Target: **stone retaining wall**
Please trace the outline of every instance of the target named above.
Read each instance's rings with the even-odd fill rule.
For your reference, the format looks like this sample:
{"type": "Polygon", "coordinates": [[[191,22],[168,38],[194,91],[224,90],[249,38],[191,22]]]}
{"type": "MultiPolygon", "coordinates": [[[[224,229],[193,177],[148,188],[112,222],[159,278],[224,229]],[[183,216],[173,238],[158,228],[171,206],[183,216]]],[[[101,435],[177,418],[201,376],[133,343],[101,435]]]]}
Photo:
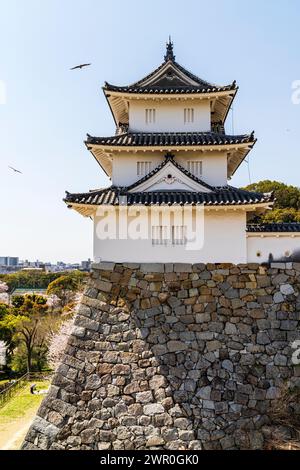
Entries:
{"type": "Polygon", "coordinates": [[[147,265],[103,263],[94,267],[64,357],[53,380],[50,392],[43,402],[23,444],[24,449],[258,449],[264,446],[264,437],[270,433],[268,411],[271,403],[280,395],[282,388],[287,381],[298,382],[299,368],[292,366],[292,342],[299,337],[300,264],[276,264],[266,267],[257,264],[239,265],[222,264],[218,265],[159,264],[147,265]]]}

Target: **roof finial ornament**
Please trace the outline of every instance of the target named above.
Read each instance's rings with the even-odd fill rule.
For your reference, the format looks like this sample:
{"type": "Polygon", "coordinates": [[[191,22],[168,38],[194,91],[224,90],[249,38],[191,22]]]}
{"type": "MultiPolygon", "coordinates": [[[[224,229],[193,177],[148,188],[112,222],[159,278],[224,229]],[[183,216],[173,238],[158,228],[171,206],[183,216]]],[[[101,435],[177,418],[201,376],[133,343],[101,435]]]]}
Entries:
{"type": "Polygon", "coordinates": [[[175,61],[175,56],[173,52],[173,42],[171,41],[171,37],[169,34],[169,39],[167,43],[166,44],[166,53],[164,57],[164,59],[167,63],[168,60],[175,61]]]}

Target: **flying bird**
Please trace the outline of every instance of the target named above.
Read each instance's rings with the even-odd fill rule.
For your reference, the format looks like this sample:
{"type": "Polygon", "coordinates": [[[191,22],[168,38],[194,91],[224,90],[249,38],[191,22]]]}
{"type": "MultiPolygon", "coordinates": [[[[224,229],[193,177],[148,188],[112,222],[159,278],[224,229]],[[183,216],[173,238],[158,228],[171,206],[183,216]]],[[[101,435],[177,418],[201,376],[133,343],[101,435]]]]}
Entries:
{"type": "Polygon", "coordinates": [[[74,67],[70,68],[70,70],[81,69],[84,67],[90,66],[91,64],[92,63],[88,63],[84,64],[81,64],[74,67]]]}
{"type": "Polygon", "coordinates": [[[9,168],[15,172],[18,173],[22,174],[22,172],[14,168],[15,167],[8,166],[8,168],[9,168]]]}

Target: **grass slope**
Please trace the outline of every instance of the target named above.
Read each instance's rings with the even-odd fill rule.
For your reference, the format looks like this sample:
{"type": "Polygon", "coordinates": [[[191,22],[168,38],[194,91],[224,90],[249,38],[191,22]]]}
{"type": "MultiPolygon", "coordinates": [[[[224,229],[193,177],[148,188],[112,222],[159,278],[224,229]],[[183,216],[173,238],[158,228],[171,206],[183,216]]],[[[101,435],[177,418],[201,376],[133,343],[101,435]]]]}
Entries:
{"type": "MultiPolygon", "coordinates": [[[[34,417],[39,406],[45,395],[34,395],[30,394],[30,383],[27,383],[24,388],[20,389],[17,394],[0,409],[0,449],[18,449],[34,417]]],[[[39,381],[35,380],[36,386],[36,390],[48,389],[49,381],[39,381]]]]}

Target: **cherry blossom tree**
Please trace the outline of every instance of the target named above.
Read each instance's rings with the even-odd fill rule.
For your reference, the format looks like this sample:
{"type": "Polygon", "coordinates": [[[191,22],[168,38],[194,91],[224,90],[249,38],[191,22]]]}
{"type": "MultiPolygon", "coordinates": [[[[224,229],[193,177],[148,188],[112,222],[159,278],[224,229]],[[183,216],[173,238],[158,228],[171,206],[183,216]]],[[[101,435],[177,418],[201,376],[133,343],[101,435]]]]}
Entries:
{"type": "Polygon", "coordinates": [[[0,340],[0,367],[2,367],[6,365],[6,352],[8,347],[5,341],[0,340]]]}
{"type": "Polygon", "coordinates": [[[9,296],[7,292],[8,291],[8,287],[7,284],[1,281],[0,282],[0,303],[8,303],[9,300],[9,296]]]}
{"type": "Polygon", "coordinates": [[[55,369],[57,368],[62,358],[65,349],[67,344],[67,342],[73,328],[73,324],[74,318],[69,318],[64,322],[63,322],[59,330],[55,333],[50,335],[48,351],[47,358],[48,356],[48,361],[51,367],[55,369]]]}

